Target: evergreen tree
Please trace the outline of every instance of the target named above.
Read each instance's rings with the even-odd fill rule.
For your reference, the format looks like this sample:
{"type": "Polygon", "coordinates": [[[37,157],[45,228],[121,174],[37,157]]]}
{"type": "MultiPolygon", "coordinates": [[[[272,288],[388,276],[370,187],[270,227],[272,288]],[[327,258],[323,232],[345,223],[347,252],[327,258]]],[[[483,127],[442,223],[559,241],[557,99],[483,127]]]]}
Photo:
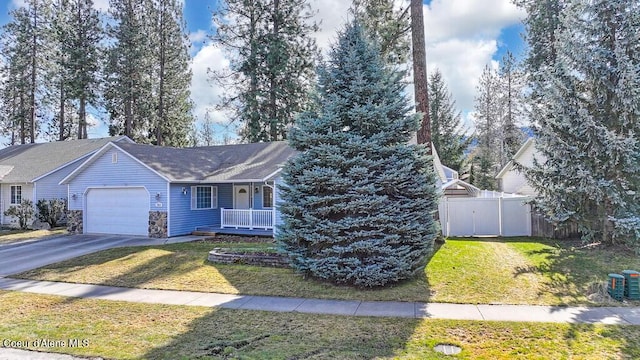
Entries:
{"type": "Polygon", "coordinates": [[[110,116],[109,135],[125,135],[140,143],[148,143],[152,129],[151,121],[155,118],[154,99],[152,92],[153,75],[151,70],[154,62],[150,33],[151,29],[151,21],[147,10],[150,6],[149,0],[110,0],[110,13],[114,24],[107,26],[107,33],[114,41],[107,51],[107,62],[105,72],[106,83],[105,90],[105,107],[110,116]]]}
{"type": "Polygon", "coordinates": [[[88,138],[87,129],[87,106],[96,105],[99,98],[100,79],[99,75],[100,65],[99,61],[100,55],[99,43],[103,35],[98,12],[93,7],[93,0],[70,0],[69,6],[70,11],[68,31],[62,44],[62,51],[67,54],[66,62],[64,71],[68,74],[68,97],[78,102],[78,128],[77,139],[84,139],[88,138]]]}
{"type": "Polygon", "coordinates": [[[215,132],[213,125],[214,125],[210,115],[209,111],[207,111],[199,132],[201,142],[205,146],[211,146],[215,144],[214,136],[215,132]]]}
{"type": "Polygon", "coordinates": [[[457,171],[461,171],[465,160],[465,152],[473,138],[464,133],[468,130],[463,128],[461,122],[461,115],[460,111],[456,109],[455,104],[440,71],[437,68],[431,75],[429,79],[429,108],[431,123],[432,142],[437,151],[441,161],[445,165],[457,171]]]}
{"type": "Polygon", "coordinates": [[[227,52],[231,63],[231,73],[213,73],[213,81],[230,90],[221,107],[231,111],[233,120],[242,123],[242,137],[251,142],[284,140],[296,114],[303,110],[308,101],[307,93],[313,77],[313,64],[317,49],[312,35],[317,29],[317,24],[309,22],[311,15],[304,0],[227,0],[221,4],[213,17],[218,29],[212,39],[227,52]]]}
{"type": "Polygon", "coordinates": [[[160,145],[183,147],[188,145],[188,137],[194,121],[191,111],[192,105],[190,98],[190,86],[192,74],[189,66],[190,58],[188,51],[188,39],[186,33],[186,25],[183,18],[182,2],[175,0],[155,0],[153,9],[148,12],[153,15],[151,33],[155,35],[153,45],[155,59],[154,64],[154,91],[156,102],[156,113],[154,127],[154,138],[153,143],[160,145]]]}
{"type": "Polygon", "coordinates": [[[500,166],[499,159],[500,155],[498,151],[502,146],[499,140],[500,122],[500,105],[498,95],[499,81],[498,74],[487,65],[482,72],[477,89],[477,94],[474,107],[475,113],[476,137],[478,142],[473,160],[474,164],[474,173],[473,184],[481,189],[496,190],[496,185],[495,176],[499,170],[500,166]]]}
{"type": "Polygon", "coordinates": [[[352,22],[339,36],[338,43],[331,51],[329,60],[318,70],[319,82],[313,108],[299,117],[289,136],[289,144],[300,153],[287,163],[283,172],[282,204],[283,226],[279,229],[277,240],[281,250],[288,255],[294,268],[305,274],[337,283],[366,287],[382,286],[410,277],[424,265],[436,235],[436,228],[433,216],[437,203],[435,177],[424,145],[409,145],[408,141],[419,127],[417,115],[409,115],[411,108],[404,96],[403,75],[386,67],[377,47],[366,38],[360,25],[352,22]]]}
{"type": "Polygon", "coordinates": [[[512,158],[521,146],[525,139],[524,133],[518,126],[522,112],[521,108],[523,100],[522,91],[522,82],[523,78],[512,53],[507,51],[502,60],[499,70],[499,81],[500,111],[500,153],[499,160],[500,168],[504,167],[512,158]]]}
{"type": "Polygon", "coordinates": [[[45,51],[48,29],[49,2],[41,0],[27,0],[24,7],[20,7],[10,12],[12,20],[3,27],[3,52],[5,56],[5,64],[3,68],[4,89],[2,93],[4,106],[9,106],[8,112],[4,120],[4,125],[9,127],[3,131],[12,135],[12,143],[18,143],[36,142],[40,126],[40,119],[43,115],[42,107],[43,103],[43,92],[42,83],[45,76],[46,60],[45,51]]]}
{"type": "Polygon", "coordinates": [[[567,2],[556,44],[557,55],[553,63],[539,67],[531,85],[538,91],[538,97],[531,102],[533,120],[538,124],[536,145],[544,160],[525,173],[539,194],[534,204],[550,219],[560,224],[572,221],[577,223],[586,240],[613,242],[626,241],[638,248],[640,233],[640,144],[636,135],[640,132],[640,26],[640,3],[632,1],[594,1],[572,0],[567,2]]]}
{"type": "Polygon", "coordinates": [[[74,14],[69,0],[57,0],[52,6],[52,15],[49,41],[50,45],[49,50],[50,62],[47,76],[51,81],[50,86],[47,86],[47,96],[49,104],[49,108],[55,115],[45,126],[45,136],[51,141],[62,141],[74,137],[79,125],[75,123],[77,116],[75,107],[70,96],[70,79],[72,75],[70,67],[70,54],[67,50],[68,45],[67,41],[72,35],[72,18],[74,14]]]}
{"type": "Polygon", "coordinates": [[[410,25],[409,6],[401,7],[397,9],[393,6],[397,3],[393,0],[353,0],[352,7],[352,11],[370,36],[378,41],[382,57],[388,64],[401,65],[408,63],[410,50],[410,25]]]}

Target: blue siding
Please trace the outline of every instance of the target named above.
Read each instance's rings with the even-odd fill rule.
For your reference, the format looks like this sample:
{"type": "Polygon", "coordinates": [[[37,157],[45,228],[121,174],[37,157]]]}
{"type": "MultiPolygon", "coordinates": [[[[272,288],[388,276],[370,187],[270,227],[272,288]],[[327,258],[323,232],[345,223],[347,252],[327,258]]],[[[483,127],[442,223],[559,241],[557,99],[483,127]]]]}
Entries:
{"type": "Polygon", "coordinates": [[[67,185],[59,185],[59,182],[67,176],[81,164],[85,159],[80,159],[40,179],[36,183],[36,201],[42,199],[51,200],[49,199],[67,198],[68,193],[67,185]]]}
{"type": "Polygon", "coordinates": [[[72,180],[69,185],[69,194],[76,194],[76,199],[69,198],[69,210],[83,210],[84,196],[88,187],[123,187],[144,186],[150,194],[150,211],[167,211],[167,182],[155,173],[142,165],[128,155],[116,149],[113,149],[103,154],[72,180]],[[117,152],[117,162],[112,164],[112,154],[117,152]],[[155,196],[158,192],[160,195],[160,200],[156,200],[155,196]]]}
{"type": "Polygon", "coordinates": [[[175,236],[189,234],[198,227],[206,226],[219,227],[221,223],[221,212],[220,208],[233,208],[232,184],[171,184],[170,189],[171,196],[170,201],[171,210],[170,208],[169,226],[170,232],[169,236],[175,236]],[[218,207],[215,209],[199,210],[191,210],[191,186],[213,186],[217,187],[218,195],[218,207]],[[186,189],[186,194],[183,194],[182,188],[186,189]]]}

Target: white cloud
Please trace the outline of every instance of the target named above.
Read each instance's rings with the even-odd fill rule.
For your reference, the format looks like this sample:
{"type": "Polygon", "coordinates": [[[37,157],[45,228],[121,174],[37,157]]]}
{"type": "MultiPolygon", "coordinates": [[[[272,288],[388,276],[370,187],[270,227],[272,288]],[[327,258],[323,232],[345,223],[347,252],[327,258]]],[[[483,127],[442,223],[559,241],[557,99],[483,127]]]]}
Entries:
{"type": "Polygon", "coordinates": [[[425,34],[428,42],[445,40],[453,38],[467,38],[476,39],[497,38],[502,28],[517,22],[525,16],[524,12],[509,0],[433,0],[430,5],[424,7],[425,34]]]}
{"type": "Polygon", "coordinates": [[[207,39],[208,33],[206,30],[200,29],[198,30],[190,33],[189,36],[189,41],[192,43],[205,41],[207,39]]]}
{"type": "Polygon", "coordinates": [[[212,110],[218,102],[225,91],[221,87],[213,84],[209,80],[209,70],[216,71],[222,70],[229,67],[229,62],[224,56],[222,50],[212,44],[206,44],[197,52],[192,61],[191,67],[193,75],[191,86],[191,97],[194,103],[194,114],[197,119],[203,119],[209,109],[213,121],[219,123],[227,123],[224,113],[212,110]]]}
{"type": "Polygon", "coordinates": [[[468,114],[472,111],[476,85],[483,69],[488,64],[494,67],[498,65],[492,58],[498,49],[498,38],[502,29],[520,22],[526,14],[509,0],[433,0],[430,5],[424,5],[425,32],[427,64],[429,71],[439,68],[459,108],[464,114],[468,114]]]}
{"type": "Polygon", "coordinates": [[[351,15],[348,11],[352,1],[338,0],[312,0],[308,2],[314,12],[313,20],[319,23],[320,27],[320,31],[316,35],[318,47],[324,52],[337,40],[336,33],[347,21],[351,19],[351,15]]]}

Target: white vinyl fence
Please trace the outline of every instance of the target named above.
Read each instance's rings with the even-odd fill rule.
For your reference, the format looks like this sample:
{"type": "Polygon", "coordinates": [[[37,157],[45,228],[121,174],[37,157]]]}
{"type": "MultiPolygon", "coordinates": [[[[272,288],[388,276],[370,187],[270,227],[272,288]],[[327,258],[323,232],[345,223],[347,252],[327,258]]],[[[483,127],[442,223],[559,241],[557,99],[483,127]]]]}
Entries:
{"type": "Polygon", "coordinates": [[[528,198],[521,196],[490,192],[491,194],[482,192],[481,196],[497,196],[492,197],[452,198],[443,197],[439,205],[439,215],[444,236],[531,236],[531,214],[530,205],[523,203],[528,198]]]}

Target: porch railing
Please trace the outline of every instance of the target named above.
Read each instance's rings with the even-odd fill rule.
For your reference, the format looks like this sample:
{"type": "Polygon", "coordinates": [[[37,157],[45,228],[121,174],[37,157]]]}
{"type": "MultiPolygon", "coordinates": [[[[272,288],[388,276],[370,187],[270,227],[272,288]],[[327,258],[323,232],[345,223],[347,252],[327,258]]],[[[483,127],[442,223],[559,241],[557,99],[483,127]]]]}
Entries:
{"type": "Polygon", "coordinates": [[[245,228],[252,229],[256,228],[261,229],[273,229],[274,210],[237,209],[229,209],[221,208],[221,228],[245,228]]]}

